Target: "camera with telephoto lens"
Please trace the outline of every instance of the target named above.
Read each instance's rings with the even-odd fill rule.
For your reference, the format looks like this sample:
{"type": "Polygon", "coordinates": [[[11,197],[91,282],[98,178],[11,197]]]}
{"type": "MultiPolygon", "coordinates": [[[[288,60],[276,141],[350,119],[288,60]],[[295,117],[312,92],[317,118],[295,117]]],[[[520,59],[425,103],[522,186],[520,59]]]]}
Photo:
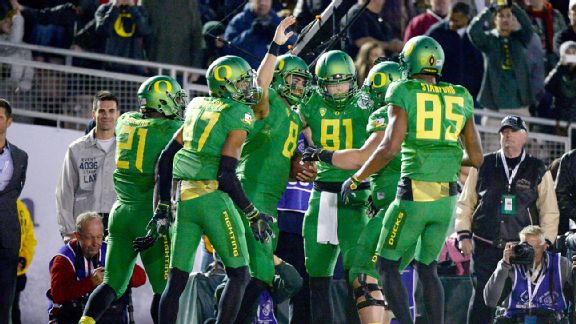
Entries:
{"type": "Polygon", "coordinates": [[[513,249],[513,254],[510,258],[510,264],[527,265],[532,265],[534,260],[534,256],[535,252],[533,247],[526,242],[522,242],[513,246],[512,251],[513,249]]]}

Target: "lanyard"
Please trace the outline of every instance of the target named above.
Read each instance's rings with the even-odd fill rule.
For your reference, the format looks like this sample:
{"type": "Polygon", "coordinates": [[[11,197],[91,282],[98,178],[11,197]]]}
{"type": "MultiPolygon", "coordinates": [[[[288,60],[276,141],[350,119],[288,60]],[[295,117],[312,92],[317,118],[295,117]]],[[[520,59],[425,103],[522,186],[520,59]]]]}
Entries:
{"type": "Polygon", "coordinates": [[[502,163],[504,167],[505,173],[507,177],[508,183],[508,192],[510,192],[512,182],[518,171],[520,165],[524,160],[526,155],[526,151],[524,149],[522,155],[522,156],[520,161],[510,173],[503,150],[500,150],[500,155],[502,163]]]}
{"type": "MultiPolygon", "coordinates": [[[[534,295],[538,293],[537,292],[545,276],[545,273],[543,273],[545,266],[544,264],[541,264],[541,268],[539,272],[537,281],[534,288],[534,292],[532,292],[532,288],[531,271],[530,272],[526,271],[526,277],[528,289],[528,309],[532,309],[532,302],[534,295]]],[[[547,262],[547,259],[543,260],[541,261],[543,262],[547,262]]]]}

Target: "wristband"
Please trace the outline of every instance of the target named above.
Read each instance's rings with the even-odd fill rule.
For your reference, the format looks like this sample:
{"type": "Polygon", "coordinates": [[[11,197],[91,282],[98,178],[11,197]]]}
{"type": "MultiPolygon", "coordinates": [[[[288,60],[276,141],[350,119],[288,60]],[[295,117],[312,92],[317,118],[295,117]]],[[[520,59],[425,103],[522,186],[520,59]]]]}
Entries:
{"type": "Polygon", "coordinates": [[[352,182],[350,186],[351,191],[352,190],[356,190],[361,182],[362,181],[358,179],[356,175],[355,175],[351,177],[352,182]]]}
{"type": "Polygon", "coordinates": [[[272,55],[279,56],[280,51],[281,47],[282,46],[278,44],[274,41],[272,41],[269,46],[267,53],[271,54],[272,55]]]}
{"type": "Polygon", "coordinates": [[[335,151],[328,150],[324,150],[322,149],[318,154],[318,159],[321,161],[329,164],[332,165],[332,159],[334,152],[335,151]]]}

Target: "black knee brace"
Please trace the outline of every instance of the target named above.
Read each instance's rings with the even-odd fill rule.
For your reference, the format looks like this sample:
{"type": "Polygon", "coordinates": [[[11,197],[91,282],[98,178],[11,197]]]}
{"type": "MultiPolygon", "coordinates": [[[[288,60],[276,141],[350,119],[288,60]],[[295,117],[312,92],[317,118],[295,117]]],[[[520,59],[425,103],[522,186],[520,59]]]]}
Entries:
{"type": "Polygon", "coordinates": [[[374,298],[371,294],[371,292],[376,291],[380,291],[378,284],[372,283],[367,283],[366,281],[367,275],[364,273],[360,273],[357,278],[360,286],[354,289],[354,295],[357,300],[363,296],[365,300],[360,302],[357,301],[357,309],[359,310],[366,307],[377,306],[384,307],[385,305],[384,300],[379,300],[374,298]]]}

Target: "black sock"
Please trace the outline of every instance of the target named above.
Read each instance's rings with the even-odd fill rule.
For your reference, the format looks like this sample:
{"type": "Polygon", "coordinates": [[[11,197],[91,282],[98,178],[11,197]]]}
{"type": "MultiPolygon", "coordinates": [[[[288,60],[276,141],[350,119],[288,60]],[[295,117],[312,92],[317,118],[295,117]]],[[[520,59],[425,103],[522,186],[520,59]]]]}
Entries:
{"type": "Polygon", "coordinates": [[[219,308],[216,323],[233,323],[237,316],[240,308],[240,304],[239,302],[243,297],[246,287],[250,280],[250,276],[248,266],[243,266],[238,268],[226,268],[226,272],[228,277],[228,280],[222,293],[219,303],[219,308]]]}
{"type": "Polygon", "coordinates": [[[175,268],[170,268],[168,275],[168,279],[166,287],[161,297],[159,307],[159,322],[165,324],[171,324],[176,322],[179,308],[179,299],[187,284],[189,273],[175,268]]]}
{"type": "Polygon", "coordinates": [[[398,270],[400,261],[392,261],[379,257],[378,258],[378,268],[381,278],[384,294],[390,308],[393,312],[397,320],[400,324],[413,323],[410,313],[407,291],[402,282],[400,274],[398,270]]]}
{"type": "Polygon", "coordinates": [[[334,319],[331,292],[331,285],[332,277],[310,277],[309,283],[310,289],[310,303],[311,323],[333,323],[334,319]]]}
{"type": "Polygon", "coordinates": [[[116,298],[116,292],[107,284],[101,284],[92,292],[87,302],[86,306],[84,310],[83,315],[88,316],[92,318],[96,321],[98,321],[109,307],[113,303],[116,298]]]}
{"type": "Polygon", "coordinates": [[[161,294],[155,294],[157,293],[153,294],[153,297],[150,310],[150,313],[154,324],[158,324],[159,322],[159,317],[158,319],[159,313],[159,307],[161,296],[161,294]]]}
{"type": "Polygon", "coordinates": [[[444,323],[444,291],[440,280],[437,274],[436,265],[436,261],[433,261],[430,265],[426,265],[419,262],[414,263],[421,284],[423,289],[423,297],[429,323],[435,324],[438,323],[444,323]]]}
{"type": "MultiPolygon", "coordinates": [[[[354,293],[353,283],[352,282],[347,285],[347,289],[348,295],[346,307],[347,307],[346,311],[347,323],[353,324],[356,323],[360,323],[359,313],[356,304],[356,299],[354,293]]],[[[349,276],[349,271],[345,269],[344,273],[344,277],[348,282],[349,276]]]]}
{"type": "Polygon", "coordinates": [[[252,314],[252,310],[254,305],[257,301],[263,291],[267,288],[267,284],[260,280],[255,278],[252,278],[246,288],[243,296],[241,305],[236,318],[235,323],[240,324],[245,322],[252,314]]]}

